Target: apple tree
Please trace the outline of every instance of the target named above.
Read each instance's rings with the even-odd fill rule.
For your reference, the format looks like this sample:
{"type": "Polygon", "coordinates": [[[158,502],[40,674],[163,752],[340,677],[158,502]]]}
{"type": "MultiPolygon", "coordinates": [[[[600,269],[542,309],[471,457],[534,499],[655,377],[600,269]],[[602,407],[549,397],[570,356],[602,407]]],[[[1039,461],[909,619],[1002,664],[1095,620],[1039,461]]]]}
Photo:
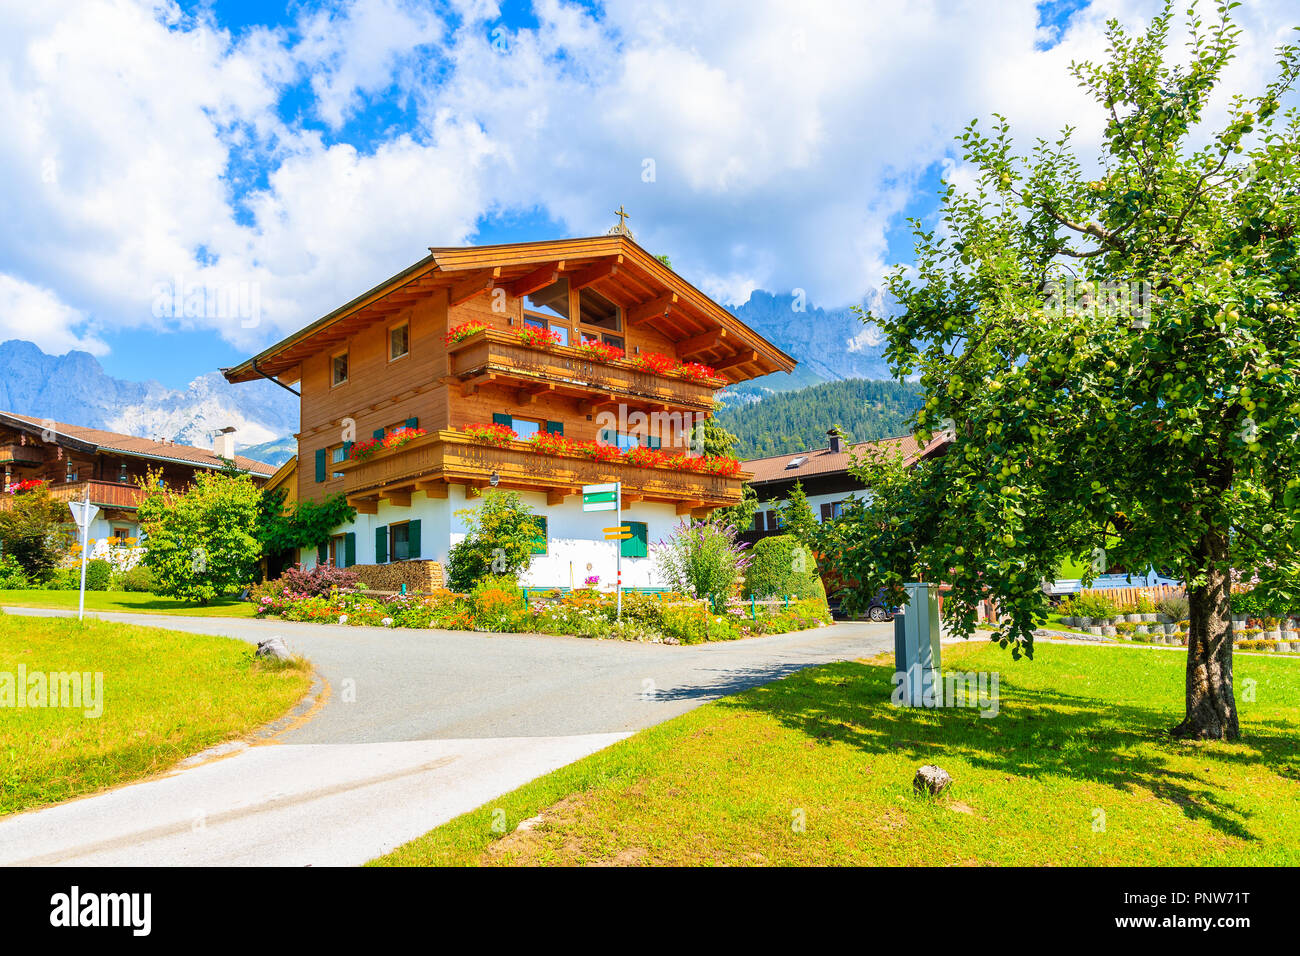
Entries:
{"type": "Polygon", "coordinates": [[[874,495],[825,532],[863,599],[875,588],[917,578],[950,583],[950,624],[969,636],[979,600],[994,598],[1003,614],[994,639],[1032,656],[1034,623],[1048,602],[1043,588],[1066,559],[1090,559],[1095,570],[1169,568],[1187,583],[1190,608],[1184,720],[1170,731],[1178,737],[1237,738],[1230,608],[1232,573],[1258,576],[1286,607],[1298,608],[1300,522],[1300,166],[1297,111],[1287,108],[1300,67],[1296,46],[1281,47],[1271,83],[1251,94],[1229,95],[1221,83],[1240,36],[1225,2],[1208,24],[1189,11],[1186,49],[1172,51],[1170,6],[1136,34],[1110,22],[1105,61],[1070,66],[1105,121],[1102,151],[1095,164],[1076,156],[1071,128],[1018,154],[1008,121],[999,115],[989,131],[972,122],[959,138],[970,178],[945,186],[937,229],[913,220],[916,265],[892,272],[886,286],[898,304],[896,315],[872,317],[888,335],[887,357],[899,378],[918,374],[927,398],[916,425],[922,441],[942,428],[953,432],[947,455],[906,470],[895,460],[868,457],[855,467],[874,495]]]}

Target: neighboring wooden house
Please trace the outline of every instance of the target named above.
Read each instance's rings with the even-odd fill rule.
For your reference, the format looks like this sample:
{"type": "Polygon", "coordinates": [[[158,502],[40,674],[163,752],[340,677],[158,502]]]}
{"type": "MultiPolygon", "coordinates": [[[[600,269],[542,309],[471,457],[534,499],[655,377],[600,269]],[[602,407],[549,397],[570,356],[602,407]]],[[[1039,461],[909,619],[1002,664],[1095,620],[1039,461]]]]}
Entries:
{"type": "Polygon", "coordinates": [[[922,448],[913,436],[907,436],[853,444],[843,443],[838,434],[832,429],[828,434],[828,447],[744,461],[741,467],[752,475],[748,482],[755,491],[760,502],[751,527],[741,537],[750,543],[780,532],[778,515],[796,482],[800,484],[818,521],[827,521],[839,515],[852,495],[862,498],[869,497],[868,489],[847,471],[853,459],[868,453],[902,456],[908,467],[924,459],[944,454],[951,441],[943,432],[922,448]]]}
{"type": "Polygon", "coordinates": [[[151,470],[159,471],[169,487],[185,488],[197,472],[222,469],[224,456],[260,484],[272,475],[274,467],[235,454],[232,428],[216,435],[213,449],[202,449],[172,442],[147,439],[0,411],[0,462],[4,469],[0,493],[0,508],[7,508],[26,485],[36,481],[47,481],[52,495],[59,500],[83,500],[88,489],[91,502],[101,507],[88,535],[100,545],[110,539],[139,541],[140,529],[135,512],[144,494],[136,483],[151,470]]]}
{"type": "Polygon", "coordinates": [[[298,493],[297,456],[293,456],[279,467],[266,482],[265,490],[269,492],[279,489],[283,489],[285,493],[284,504],[287,509],[298,502],[298,493]]]}
{"type": "Polygon", "coordinates": [[[794,361],[641,248],[624,230],[606,236],[481,247],[434,248],[426,258],[224,374],[232,383],[271,378],[286,386],[301,383],[298,499],[311,502],[342,493],[360,514],[321,553],[301,555],[305,563],[376,564],[420,560],[442,562],[466,530],[456,511],[477,507],[489,487],[516,489],[546,524],[526,584],[569,586],[593,575],[612,583],[616,553],[601,531],[615,518],[610,512],[583,513],[580,488],[620,479],[624,492],[623,519],[636,536],[623,544],[625,584],[653,585],[649,549],[681,520],[739,500],[742,476],[684,470],[682,460],[656,463],[658,457],[687,451],[687,437],[698,416],[712,414],[715,392],[729,383],[794,368],[794,361]],[[637,446],[642,462],[600,460],[637,446]],[[496,441],[473,425],[503,426],[496,441]],[[385,439],[401,447],[374,446],[385,439]]]}

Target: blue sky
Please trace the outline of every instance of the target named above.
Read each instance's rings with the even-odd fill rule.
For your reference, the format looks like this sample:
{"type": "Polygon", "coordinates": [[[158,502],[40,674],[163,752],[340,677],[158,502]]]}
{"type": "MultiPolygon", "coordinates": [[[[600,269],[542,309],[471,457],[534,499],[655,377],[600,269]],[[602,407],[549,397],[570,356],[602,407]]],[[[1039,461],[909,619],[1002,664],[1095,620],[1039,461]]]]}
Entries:
{"type": "MultiPolygon", "coordinates": [[[[309,0],[284,6],[240,0],[54,0],[15,9],[0,40],[0,169],[7,229],[0,236],[0,338],[29,338],[49,352],[89,349],[113,375],[179,386],[216,367],[235,363],[420,258],[428,245],[505,242],[604,232],[624,204],[637,239],[714,297],[734,307],[757,288],[783,294],[802,288],[816,305],[839,306],[861,300],[891,264],[910,260],[909,215],[932,220],[942,177],[963,175],[953,138],[970,118],[1005,112],[1025,142],[1074,122],[1082,147],[1095,142],[1101,124],[1066,72],[1069,61],[1101,54],[1106,17],[1137,25],[1158,8],[1151,0],[792,4],[778,0],[593,4],[550,0],[309,0]],[[256,321],[211,310],[172,316],[157,292],[176,283],[253,297],[256,321]]],[[[1294,18],[1283,0],[1257,0],[1239,11],[1249,46],[1239,60],[1242,86],[1267,68],[1267,52],[1294,18]]]]}

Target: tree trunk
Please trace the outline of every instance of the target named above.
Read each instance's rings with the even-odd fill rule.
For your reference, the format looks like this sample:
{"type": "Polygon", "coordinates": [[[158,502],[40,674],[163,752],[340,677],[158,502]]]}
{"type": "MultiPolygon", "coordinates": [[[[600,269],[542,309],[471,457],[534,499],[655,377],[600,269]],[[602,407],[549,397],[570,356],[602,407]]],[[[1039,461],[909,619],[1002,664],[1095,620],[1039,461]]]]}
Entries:
{"type": "Polygon", "coordinates": [[[1204,570],[1205,585],[1187,590],[1190,610],[1185,692],[1185,719],[1170,732],[1174,737],[1223,740],[1236,740],[1239,735],[1238,716],[1233,693],[1232,657],[1233,645],[1230,621],[1230,599],[1231,587],[1227,537],[1213,529],[1205,535],[1198,548],[1199,563],[1204,570]]]}

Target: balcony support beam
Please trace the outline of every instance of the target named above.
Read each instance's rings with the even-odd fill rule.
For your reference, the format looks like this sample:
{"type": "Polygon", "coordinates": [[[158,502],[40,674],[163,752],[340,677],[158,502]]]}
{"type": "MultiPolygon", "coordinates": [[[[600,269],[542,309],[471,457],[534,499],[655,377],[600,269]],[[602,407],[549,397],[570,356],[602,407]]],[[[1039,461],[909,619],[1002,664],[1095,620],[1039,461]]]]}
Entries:
{"type": "Polygon", "coordinates": [[[534,403],[539,395],[555,392],[555,383],[542,383],[542,384],[527,386],[519,390],[516,396],[518,405],[526,405],[534,403]]]}
{"type": "Polygon", "coordinates": [[[704,502],[699,500],[686,500],[677,502],[675,508],[676,514],[680,516],[692,513],[695,509],[704,507],[704,502]]]}
{"type": "Polygon", "coordinates": [[[429,499],[447,499],[449,495],[449,486],[446,480],[440,479],[424,480],[416,482],[416,490],[424,492],[429,499]]]}
{"type": "Polygon", "coordinates": [[[380,499],[396,507],[404,507],[409,508],[411,504],[411,491],[409,486],[380,489],[380,499]]]}
{"type": "Polygon", "coordinates": [[[580,489],[570,488],[561,488],[547,490],[547,502],[548,506],[556,506],[562,504],[566,498],[580,493],[580,489]]]}
{"type": "Polygon", "coordinates": [[[352,507],[360,514],[375,515],[378,511],[378,505],[379,503],[377,498],[369,498],[349,497],[347,500],[348,504],[352,507]]]}

